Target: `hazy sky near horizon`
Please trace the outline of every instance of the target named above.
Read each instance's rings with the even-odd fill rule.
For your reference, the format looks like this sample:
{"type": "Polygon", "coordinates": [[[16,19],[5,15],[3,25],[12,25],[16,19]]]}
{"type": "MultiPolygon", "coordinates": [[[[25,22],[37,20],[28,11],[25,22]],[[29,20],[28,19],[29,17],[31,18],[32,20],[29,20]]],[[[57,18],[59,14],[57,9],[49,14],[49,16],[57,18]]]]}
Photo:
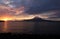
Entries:
{"type": "Polygon", "coordinates": [[[4,16],[8,15],[6,16],[11,16],[15,18],[13,19],[30,19],[36,16],[38,16],[44,19],[56,20],[60,20],[60,0],[0,0],[0,17],[4,16]]]}

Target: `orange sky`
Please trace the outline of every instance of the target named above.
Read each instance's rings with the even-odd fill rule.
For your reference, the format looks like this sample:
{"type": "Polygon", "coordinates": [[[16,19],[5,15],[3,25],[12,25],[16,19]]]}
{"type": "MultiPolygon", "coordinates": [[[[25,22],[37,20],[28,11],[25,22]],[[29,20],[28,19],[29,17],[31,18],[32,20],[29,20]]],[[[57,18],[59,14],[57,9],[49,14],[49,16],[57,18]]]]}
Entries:
{"type": "Polygon", "coordinates": [[[8,20],[13,20],[15,18],[11,16],[3,15],[5,16],[0,16],[0,20],[5,20],[3,21],[8,20]]]}

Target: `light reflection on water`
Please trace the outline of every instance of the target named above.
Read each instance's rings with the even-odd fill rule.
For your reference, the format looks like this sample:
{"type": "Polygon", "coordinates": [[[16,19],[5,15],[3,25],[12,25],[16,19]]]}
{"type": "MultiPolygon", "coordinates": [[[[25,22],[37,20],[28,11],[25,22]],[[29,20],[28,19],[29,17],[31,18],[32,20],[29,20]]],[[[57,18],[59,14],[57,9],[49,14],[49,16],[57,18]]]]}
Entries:
{"type": "Polygon", "coordinates": [[[19,33],[31,33],[34,25],[33,24],[35,23],[31,22],[32,23],[28,22],[16,22],[6,21],[2,23],[1,24],[0,26],[2,26],[2,32],[6,32],[19,33]]]}
{"type": "Polygon", "coordinates": [[[8,21],[5,21],[4,23],[3,30],[1,31],[6,32],[8,31],[8,24],[7,26],[8,21]]]}

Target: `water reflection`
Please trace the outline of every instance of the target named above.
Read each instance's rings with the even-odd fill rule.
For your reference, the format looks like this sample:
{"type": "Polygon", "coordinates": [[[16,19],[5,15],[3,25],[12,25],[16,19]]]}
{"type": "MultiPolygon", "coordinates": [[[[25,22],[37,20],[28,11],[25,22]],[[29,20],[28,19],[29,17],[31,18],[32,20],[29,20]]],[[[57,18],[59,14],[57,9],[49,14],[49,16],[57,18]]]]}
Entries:
{"type": "MultiPolygon", "coordinates": [[[[6,21],[2,23],[0,21],[1,25],[0,26],[2,26],[2,31],[3,33],[8,33],[8,32],[11,32],[11,33],[31,33],[33,29],[33,26],[34,26],[34,22],[14,22],[14,21],[6,21]]],[[[0,28],[1,28],[1,27],[0,28]]]]}
{"type": "Polygon", "coordinates": [[[58,23],[52,22],[54,23],[50,22],[24,22],[12,21],[6,21],[4,22],[0,22],[0,32],[3,32],[1,31],[8,33],[6,32],[17,33],[23,33],[36,34],[42,34],[47,33],[45,34],[50,33],[54,33],[52,34],[56,33],[60,33],[60,22],[58,23]]]}
{"type": "Polygon", "coordinates": [[[5,21],[4,24],[3,28],[3,32],[7,32],[8,28],[8,24],[7,26],[8,21],[5,21]]]}

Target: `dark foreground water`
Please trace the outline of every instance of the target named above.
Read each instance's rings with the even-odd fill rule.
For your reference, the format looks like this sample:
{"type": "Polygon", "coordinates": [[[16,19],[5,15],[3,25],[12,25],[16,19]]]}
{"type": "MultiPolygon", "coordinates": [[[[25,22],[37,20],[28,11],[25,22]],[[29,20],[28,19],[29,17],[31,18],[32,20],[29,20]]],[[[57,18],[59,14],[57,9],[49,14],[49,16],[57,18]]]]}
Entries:
{"type": "Polygon", "coordinates": [[[53,34],[60,34],[60,24],[59,26],[60,23],[57,23],[53,22],[55,23],[47,22],[14,22],[8,21],[10,22],[6,21],[8,22],[0,22],[0,33],[4,33],[8,32],[15,33],[23,33],[27,34],[25,33],[30,34],[50,34],[48,33],[53,34]]]}

